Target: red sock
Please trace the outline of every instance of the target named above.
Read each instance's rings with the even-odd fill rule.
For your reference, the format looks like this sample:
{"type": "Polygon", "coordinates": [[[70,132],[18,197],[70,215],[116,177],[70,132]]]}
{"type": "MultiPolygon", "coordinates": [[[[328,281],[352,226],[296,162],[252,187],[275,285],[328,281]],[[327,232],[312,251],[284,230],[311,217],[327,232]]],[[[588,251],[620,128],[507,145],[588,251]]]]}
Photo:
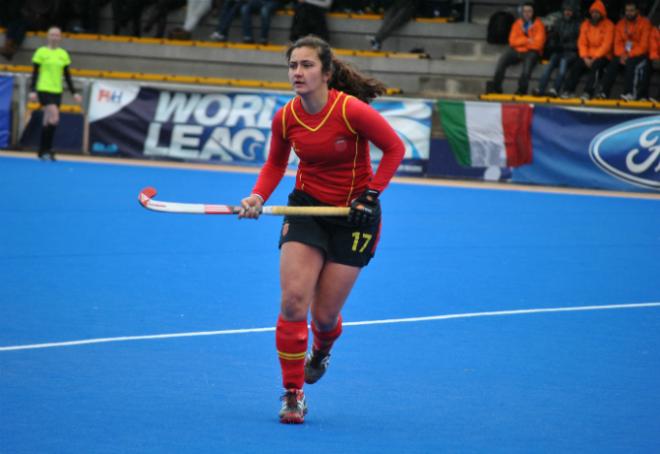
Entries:
{"type": "Polygon", "coordinates": [[[314,336],[313,343],[313,347],[315,350],[327,353],[329,352],[333,344],[336,340],[341,335],[342,331],[342,317],[339,313],[337,324],[331,331],[324,332],[319,330],[313,321],[311,325],[314,336]]]}
{"type": "Polygon", "coordinates": [[[304,381],[304,362],[307,349],[308,337],[307,321],[293,322],[284,320],[280,315],[277,322],[276,331],[276,345],[282,371],[283,385],[285,389],[302,389],[304,381]]]}

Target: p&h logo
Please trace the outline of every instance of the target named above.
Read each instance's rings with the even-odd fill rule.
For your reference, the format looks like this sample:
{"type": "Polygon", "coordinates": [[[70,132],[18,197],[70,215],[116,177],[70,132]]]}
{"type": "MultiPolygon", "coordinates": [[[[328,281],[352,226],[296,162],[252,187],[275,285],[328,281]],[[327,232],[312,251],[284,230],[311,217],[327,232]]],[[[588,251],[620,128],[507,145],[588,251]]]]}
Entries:
{"type": "Polygon", "coordinates": [[[121,90],[109,90],[101,88],[98,92],[97,102],[107,102],[111,103],[120,104],[122,99],[123,93],[121,90]]]}
{"type": "Polygon", "coordinates": [[[636,185],[653,189],[660,190],[660,116],[654,116],[634,120],[619,124],[600,133],[591,142],[589,148],[590,157],[601,169],[615,177],[636,185]]]}

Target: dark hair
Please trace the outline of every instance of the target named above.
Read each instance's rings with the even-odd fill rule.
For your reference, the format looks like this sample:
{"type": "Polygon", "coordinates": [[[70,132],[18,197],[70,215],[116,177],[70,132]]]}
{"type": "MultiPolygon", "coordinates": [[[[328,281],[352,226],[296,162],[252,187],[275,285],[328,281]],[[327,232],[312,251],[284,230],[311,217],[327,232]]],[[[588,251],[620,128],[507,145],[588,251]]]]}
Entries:
{"type": "Polygon", "coordinates": [[[328,83],[328,87],[342,91],[359,99],[365,102],[369,102],[378,96],[386,93],[386,86],[380,81],[374,78],[364,75],[348,63],[336,58],[327,42],[322,39],[312,35],[308,35],[295,41],[287,50],[286,55],[288,62],[294,49],[303,47],[307,47],[315,50],[322,64],[322,71],[325,73],[330,73],[330,78],[328,83]]]}

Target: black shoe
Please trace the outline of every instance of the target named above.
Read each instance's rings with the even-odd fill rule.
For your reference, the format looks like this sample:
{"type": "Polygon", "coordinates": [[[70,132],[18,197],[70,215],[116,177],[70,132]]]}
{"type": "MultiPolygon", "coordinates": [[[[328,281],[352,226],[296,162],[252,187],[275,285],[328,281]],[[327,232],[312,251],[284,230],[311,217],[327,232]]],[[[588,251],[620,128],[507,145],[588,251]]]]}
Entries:
{"type": "Polygon", "coordinates": [[[325,353],[312,349],[312,353],[308,352],[305,358],[304,368],[305,378],[305,382],[308,384],[316,383],[325,373],[329,365],[330,353],[325,353]]]}

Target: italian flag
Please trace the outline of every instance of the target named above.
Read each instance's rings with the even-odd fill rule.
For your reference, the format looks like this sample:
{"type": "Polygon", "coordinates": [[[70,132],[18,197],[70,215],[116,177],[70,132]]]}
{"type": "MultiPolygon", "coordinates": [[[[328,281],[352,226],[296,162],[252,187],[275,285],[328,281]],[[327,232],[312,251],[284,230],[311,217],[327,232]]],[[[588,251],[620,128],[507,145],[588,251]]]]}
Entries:
{"type": "Polygon", "coordinates": [[[453,152],[461,165],[473,167],[515,167],[532,162],[531,122],[532,118],[532,107],[528,104],[454,101],[450,100],[441,100],[438,104],[442,125],[453,152]]]}

